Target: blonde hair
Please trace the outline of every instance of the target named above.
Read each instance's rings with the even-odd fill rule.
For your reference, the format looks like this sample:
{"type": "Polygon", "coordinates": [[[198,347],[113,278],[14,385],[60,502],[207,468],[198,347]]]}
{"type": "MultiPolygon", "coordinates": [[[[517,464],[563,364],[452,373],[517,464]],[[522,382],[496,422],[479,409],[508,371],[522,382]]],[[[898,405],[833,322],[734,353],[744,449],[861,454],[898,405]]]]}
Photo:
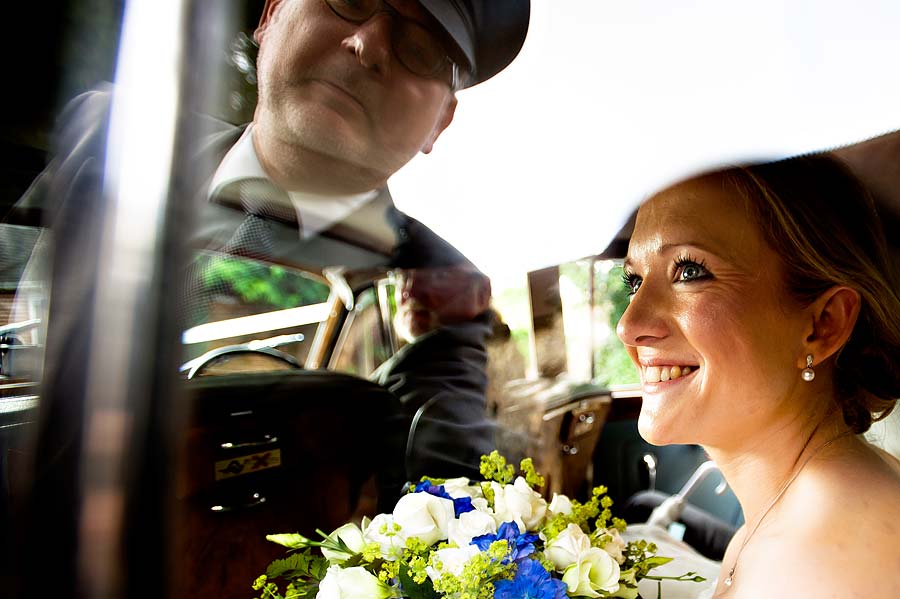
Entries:
{"type": "Polygon", "coordinates": [[[891,261],[881,220],[870,194],[840,161],[825,155],[812,155],[767,164],[736,168],[724,172],[725,178],[746,200],[769,245],[782,257],[786,287],[801,305],[809,305],[823,292],[837,284],[855,289],[862,296],[860,313],[850,338],[836,356],[834,373],[835,389],[846,423],[857,433],[866,432],[872,423],[888,416],[900,395],[900,300],[898,296],[897,275],[891,261]]]}

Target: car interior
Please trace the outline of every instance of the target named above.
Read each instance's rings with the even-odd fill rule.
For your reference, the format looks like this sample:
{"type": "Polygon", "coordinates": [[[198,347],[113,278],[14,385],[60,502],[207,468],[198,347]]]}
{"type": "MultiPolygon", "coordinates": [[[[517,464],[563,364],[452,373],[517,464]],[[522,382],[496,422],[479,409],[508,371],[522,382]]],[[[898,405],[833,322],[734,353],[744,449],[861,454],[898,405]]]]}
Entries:
{"type": "MultiPolygon", "coordinates": [[[[610,239],[598,240],[595,253],[528,269],[517,290],[494,295],[486,371],[488,418],[473,426],[465,411],[482,409],[440,393],[421,405],[410,405],[376,380],[379,370],[409,343],[398,326],[400,270],[385,263],[387,226],[379,220],[303,240],[286,224],[274,225],[271,251],[222,253],[206,249],[232,216],[215,203],[198,208],[192,197],[203,183],[187,163],[207,124],[185,125],[180,115],[194,111],[228,123],[246,122],[256,106],[253,31],[264,2],[180,2],[158,23],[141,22],[125,0],[98,0],[44,5],[13,3],[9,23],[41,23],[37,28],[11,27],[12,47],[25,50],[7,65],[9,107],[4,109],[0,267],[0,587],[25,598],[38,586],[53,596],[250,597],[250,584],[267,563],[284,553],[264,535],[292,531],[310,536],[385,510],[411,481],[456,448],[438,447],[434,456],[419,449],[430,434],[460,440],[489,438],[511,462],[530,456],[546,480],[543,495],[587,499],[594,486],[605,485],[618,513],[630,523],[662,518],[657,508],[675,496],[685,503],[660,526],[711,560],[721,560],[728,541],[744,520],[739,503],[700,445],[653,446],[641,438],[636,424],[642,398],[637,375],[615,336],[615,325],[628,303],[620,282],[632,221],[610,239]],[[59,116],[69,100],[106,82],[126,82],[131,40],[142,38],[156,51],[135,86],[135,99],[165,84],[179,91],[138,107],[122,136],[152,122],[152,135],[170,135],[170,160],[135,159],[161,178],[111,179],[94,204],[60,216],[31,201],[46,169],[53,169],[59,116]],[[121,217],[121,197],[143,198],[147,200],[132,218],[121,217]],[[191,67],[166,68],[170,52],[191,67]]],[[[893,147],[893,180],[879,179],[889,241],[900,258],[900,170],[893,147]]],[[[895,419],[876,427],[870,437],[897,455],[900,431],[895,419]]],[[[865,168],[870,158],[848,145],[843,154],[865,168]]],[[[111,135],[104,145],[128,157],[128,144],[111,135]]],[[[450,462],[444,478],[470,472],[463,465],[450,462]]]]}

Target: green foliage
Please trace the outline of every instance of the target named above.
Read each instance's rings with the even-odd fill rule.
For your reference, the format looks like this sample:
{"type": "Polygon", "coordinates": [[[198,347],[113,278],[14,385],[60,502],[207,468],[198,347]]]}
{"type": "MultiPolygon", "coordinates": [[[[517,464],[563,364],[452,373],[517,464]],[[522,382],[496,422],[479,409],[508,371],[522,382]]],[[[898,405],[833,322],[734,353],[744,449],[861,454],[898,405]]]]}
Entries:
{"type": "Polygon", "coordinates": [[[543,487],[545,483],[544,477],[538,473],[536,471],[531,458],[526,458],[520,461],[520,469],[525,476],[526,483],[533,488],[543,487]]]}
{"type": "Polygon", "coordinates": [[[639,578],[645,577],[650,569],[671,561],[672,558],[656,557],[657,546],[644,540],[628,542],[623,553],[625,557],[625,562],[622,566],[623,570],[634,568],[639,578]]]}
{"type": "Polygon", "coordinates": [[[494,450],[491,454],[481,457],[480,468],[481,475],[488,481],[494,481],[503,484],[508,484],[512,482],[515,476],[515,469],[511,464],[507,464],[506,459],[498,451],[494,450]]]}
{"type": "Polygon", "coordinates": [[[242,258],[215,256],[203,256],[199,259],[207,261],[202,282],[206,292],[220,291],[238,298],[244,303],[257,305],[269,310],[284,309],[324,302],[330,293],[328,285],[312,276],[276,265],[271,265],[242,258]]]}
{"type": "Polygon", "coordinates": [[[269,565],[266,571],[267,578],[280,578],[291,579],[300,577],[313,578],[319,579],[324,576],[327,566],[327,561],[324,557],[311,555],[310,550],[294,553],[283,559],[276,559],[269,565]]]}
{"type": "Polygon", "coordinates": [[[628,306],[630,300],[627,289],[622,280],[624,273],[622,266],[614,266],[604,273],[600,272],[595,278],[595,297],[598,310],[606,316],[606,324],[612,334],[601,344],[595,348],[595,370],[597,374],[596,383],[608,386],[635,383],[639,382],[639,374],[618,337],[614,333],[618,323],[628,306]]]}
{"type": "MultiPolygon", "coordinates": [[[[493,542],[486,551],[477,554],[465,565],[460,576],[444,571],[438,582],[434,584],[435,591],[446,597],[455,597],[459,599],[492,599],[494,592],[494,582],[505,579],[512,579],[515,575],[517,565],[513,562],[503,563],[510,549],[507,541],[501,540],[493,542]]],[[[443,568],[439,561],[432,557],[430,564],[439,571],[443,568]]]]}
{"type": "MultiPolygon", "coordinates": [[[[327,561],[324,557],[311,554],[311,549],[307,549],[294,553],[283,559],[277,559],[270,563],[265,574],[257,578],[252,585],[253,590],[260,591],[260,599],[300,599],[308,597],[315,597],[318,590],[319,581],[324,578],[328,565],[327,561]],[[269,580],[279,578],[288,581],[283,595],[280,591],[278,584],[269,580]]],[[[289,535],[272,535],[276,536],[291,536],[289,535]]]]}
{"type": "Polygon", "coordinates": [[[399,579],[402,586],[409,599],[438,599],[439,597],[427,575],[423,577],[413,575],[410,567],[405,566],[401,566],[399,573],[399,579]]]}
{"type": "Polygon", "coordinates": [[[584,532],[590,534],[595,525],[599,530],[605,528],[608,520],[612,517],[609,511],[612,501],[604,494],[608,491],[604,485],[593,488],[591,499],[587,503],[582,503],[576,500],[571,500],[572,509],[570,514],[556,514],[541,530],[548,542],[556,538],[571,523],[578,525],[584,532]]]}

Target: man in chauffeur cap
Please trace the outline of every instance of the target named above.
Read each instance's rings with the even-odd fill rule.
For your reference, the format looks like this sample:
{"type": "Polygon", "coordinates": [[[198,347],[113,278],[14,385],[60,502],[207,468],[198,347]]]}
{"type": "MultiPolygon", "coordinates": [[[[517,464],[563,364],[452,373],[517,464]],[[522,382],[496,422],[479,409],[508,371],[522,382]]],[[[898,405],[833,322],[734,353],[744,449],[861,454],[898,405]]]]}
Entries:
{"type": "MultiPolygon", "coordinates": [[[[457,90],[483,82],[506,67],[519,54],[529,21],[529,0],[267,0],[255,36],[260,46],[258,61],[259,102],[252,123],[245,127],[203,121],[204,135],[185,167],[197,181],[189,193],[201,201],[197,245],[241,255],[265,255],[277,263],[281,251],[314,266],[433,268],[469,263],[460,253],[422,224],[394,208],[385,181],[420,151],[427,153],[453,118],[457,90]],[[256,209],[245,201],[243,181],[263,182],[277,200],[256,203],[256,209]],[[242,189],[230,202],[225,190],[242,189]]],[[[54,234],[52,290],[76,290],[65,302],[52,302],[43,386],[45,397],[65,394],[66,388],[82,388],[86,374],[74,359],[90,341],[90,319],[72,321],[71,317],[87,310],[96,274],[85,268],[80,257],[101,252],[97,236],[82,238],[101,210],[103,172],[111,94],[93,92],[71,101],[61,116],[54,160],[18,203],[11,216],[38,213],[54,234]]],[[[49,530],[74,526],[68,509],[52,506],[61,488],[72,490],[79,446],[58,447],[56,439],[77,438],[82,425],[79,403],[56,401],[42,404],[47,421],[58,423],[63,432],[48,440],[43,455],[53,456],[52,467],[43,468],[42,496],[48,502],[34,507],[49,530]]],[[[453,413],[426,421],[420,431],[421,445],[456,450],[467,442],[447,437],[457,428],[453,413]]],[[[485,332],[468,334],[463,340],[467,356],[484,352],[485,332]]],[[[468,359],[450,348],[451,359],[462,369],[484,372],[484,359],[468,359]]],[[[445,477],[458,473],[441,469],[442,449],[422,466],[445,477]]],[[[462,399],[469,405],[485,401],[474,392],[462,399]]],[[[429,388],[409,391],[441,395],[441,389],[429,388]]],[[[48,258],[35,251],[34,261],[41,265],[48,258]]],[[[200,303],[188,290],[187,303],[200,303]]]]}
{"type": "MultiPolygon", "coordinates": [[[[266,0],[254,37],[260,46],[257,61],[258,101],[253,120],[245,127],[220,126],[203,146],[202,158],[215,164],[201,215],[206,247],[278,259],[278,251],[303,256],[309,266],[432,268],[468,264],[468,259],[425,226],[394,208],[386,181],[419,152],[428,153],[453,118],[458,90],[484,82],[507,66],[520,51],[529,25],[529,0],[266,0]],[[263,241],[260,227],[239,225],[248,192],[242,181],[267,181],[265,213],[270,219],[299,224],[302,242],[266,222],[269,229],[263,241]]],[[[206,299],[190,290],[186,301],[188,318],[206,299]]]]}
{"type": "MultiPolygon", "coordinates": [[[[350,242],[354,249],[365,246],[358,265],[395,266],[414,276],[415,270],[476,270],[463,255],[421,223],[395,209],[386,188],[387,179],[421,151],[427,154],[452,120],[457,103],[456,91],[485,81],[506,67],[518,55],[528,29],[529,0],[267,0],[255,36],[260,48],[257,63],[259,99],[252,123],[243,130],[224,133],[231,146],[214,175],[210,189],[220,189],[241,178],[263,176],[288,193],[306,244],[350,242]]],[[[407,457],[411,478],[432,471],[444,476],[478,475],[478,454],[493,447],[493,430],[485,417],[485,340],[491,332],[486,300],[476,315],[442,324],[441,343],[421,344],[378,376],[402,401],[408,418],[428,402],[429,412],[419,422],[415,446],[407,457]]],[[[321,256],[348,255],[346,243],[338,250],[310,251],[321,256]]],[[[245,242],[232,239],[227,244],[241,246],[245,242]]]]}
{"type": "MultiPolygon", "coordinates": [[[[483,82],[507,66],[519,52],[527,30],[530,11],[529,0],[266,0],[255,37],[260,46],[257,61],[258,101],[253,120],[246,128],[226,128],[205,151],[220,161],[208,189],[214,203],[244,205],[241,188],[233,183],[251,178],[268,180],[276,185],[284,219],[298,221],[307,246],[303,253],[321,257],[323,264],[339,253],[346,267],[376,266],[441,267],[468,262],[462,255],[420,223],[396,210],[385,185],[388,179],[419,152],[428,153],[444,129],[451,123],[457,103],[455,91],[483,82]]],[[[234,226],[224,225],[214,237],[231,250],[259,249],[258,239],[248,240],[233,236],[234,226]]],[[[206,209],[203,222],[218,222],[213,209],[206,209]]]]}

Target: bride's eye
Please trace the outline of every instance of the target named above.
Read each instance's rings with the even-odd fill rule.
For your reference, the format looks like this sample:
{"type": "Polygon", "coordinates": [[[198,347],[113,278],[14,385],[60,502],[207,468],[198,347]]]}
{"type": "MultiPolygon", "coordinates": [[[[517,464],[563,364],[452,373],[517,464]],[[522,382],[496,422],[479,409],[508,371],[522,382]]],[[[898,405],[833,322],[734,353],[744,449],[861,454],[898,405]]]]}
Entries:
{"type": "Polygon", "coordinates": [[[688,282],[710,278],[711,274],[702,262],[689,258],[682,258],[676,261],[675,282],[688,282]]]}
{"type": "Polygon", "coordinates": [[[642,282],[642,278],[634,273],[632,272],[625,271],[622,278],[627,290],[628,296],[633,296],[638,290],[642,282]]]}

